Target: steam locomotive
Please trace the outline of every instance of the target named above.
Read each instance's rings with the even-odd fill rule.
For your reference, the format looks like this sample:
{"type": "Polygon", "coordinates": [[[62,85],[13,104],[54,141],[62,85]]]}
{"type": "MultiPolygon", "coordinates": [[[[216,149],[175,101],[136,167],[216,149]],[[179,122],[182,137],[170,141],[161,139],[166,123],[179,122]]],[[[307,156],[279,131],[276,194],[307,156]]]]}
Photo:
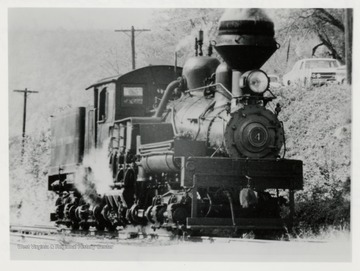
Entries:
{"type": "Polygon", "coordinates": [[[52,123],[53,140],[48,181],[48,189],[58,194],[51,220],[75,229],[87,230],[90,226],[111,231],[131,225],[149,225],[153,228],[164,228],[175,231],[230,230],[234,231],[290,228],[293,222],[294,206],[294,192],[303,188],[302,161],[285,159],[285,136],[283,124],[278,117],[281,110],[279,103],[272,112],[267,105],[276,98],[269,88],[269,77],[260,68],[278,48],[274,35],[274,24],[261,9],[230,9],[225,12],[220,20],[218,33],[213,45],[223,61],[211,56],[211,46],[207,57],[202,54],[203,32],[195,40],[195,56],[187,60],[183,67],[161,65],[144,67],[119,76],[103,79],[87,87],[93,90],[94,104],[88,107],[81,107],[54,117],[52,123]],[[106,164],[107,174],[95,174],[95,169],[85,163],[86,158],[102,148],[106,154],[97,154],[106,164]],[[107,191],[99,193],[99,184],[107,184],[107,191]]]}

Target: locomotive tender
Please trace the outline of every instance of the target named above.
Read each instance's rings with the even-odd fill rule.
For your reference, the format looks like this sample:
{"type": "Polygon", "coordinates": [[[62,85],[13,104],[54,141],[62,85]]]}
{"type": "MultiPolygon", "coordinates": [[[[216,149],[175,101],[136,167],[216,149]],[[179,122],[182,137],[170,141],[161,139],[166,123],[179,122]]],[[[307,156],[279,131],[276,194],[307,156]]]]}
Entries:
{"type": "Polygon", "coordinates": [[[163,65],[143,67],[120,76],[103,79],[88,87],[94,91],[94,106],[82,107],[55,117],[52,123],[53,142],[48,180],[48,188],[59,195],[51,220],[75,228],[80,227],[85,230],[92,226],[100,230],[112,230],[132,224],[186,231],[210,229],[250,230],[255,229],[281,229],[291,227],[294,210],[294,192],[303,188],[302,161],[285,159],[285,137],[283,125],[278,116],[281,109],[278,104],[273,112],[266,107],[275,97],[269,89],[269,80],[265,72],[259,69],[279,47],[274,38],[274,24],[261,9],[232,9],[226,11],[221,19],[214,47],[224,61],[222,64],[217,58],[202,55],[202,31],[196,41],[196,56],[187,60],[183,68],[163,65]],[[102,194],[97,193],[95,184],[87,183],[91,178],[93,169],[81,164],[92,149],[108,148],[108,161],[112,179],[108,191],[102,194]],[[90,193],[85,194],[77,188],[75,179],[79,176],[79,168],[90,193]],[[282,206],[288,206],[286,215],[281,214],[282,206]]]}

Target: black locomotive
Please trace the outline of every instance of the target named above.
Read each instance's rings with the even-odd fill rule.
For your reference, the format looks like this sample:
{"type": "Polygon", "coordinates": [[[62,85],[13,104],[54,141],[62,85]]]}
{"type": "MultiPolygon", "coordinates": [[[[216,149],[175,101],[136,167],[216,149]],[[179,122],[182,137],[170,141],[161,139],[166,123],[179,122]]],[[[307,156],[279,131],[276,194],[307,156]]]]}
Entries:
{"type": "Polygon", "coordinates": [[[284,159],[285,134],[282,123],[278,118],[280,106],[276,106],[274,113],[266,107],[275,97],[269,89],[269,80],[265,72],[259,69],[278,48],[274,35],[274,24],[261,9],[232,9],[226,11],[222,17],[214,47],[223,59],[223,64],[216,58],[202,55],[202,32],[196,40],[196,56],[189,59],[182,68],[174,66],[150,66],[141,68],[120,76],[103,79],[90,86],[94,93],[94,106],[82,107],[55,117],[52,123],[53,140],[51,162],[48,179],[48,189],[60,194],[50,220],[76,228],[88,229],[91,225],[100,230],[113,230],[130,225],[151,225],[154,229],[162,227],[173,230],[189,231],[219,229],[243,230],[260,229],[280,229],[291,227],[294,208],[294,191],[303,187],[302,161],[284,159]],[[110,174],[95,174],[95,169],[86,164],[86,157],[91,156],[94,149],[105,150],[106,154],[97,153],[101,160],[106,162],[110,174]],[[100,183],[106,184],[107,191],[99,193],[100,183]]]}

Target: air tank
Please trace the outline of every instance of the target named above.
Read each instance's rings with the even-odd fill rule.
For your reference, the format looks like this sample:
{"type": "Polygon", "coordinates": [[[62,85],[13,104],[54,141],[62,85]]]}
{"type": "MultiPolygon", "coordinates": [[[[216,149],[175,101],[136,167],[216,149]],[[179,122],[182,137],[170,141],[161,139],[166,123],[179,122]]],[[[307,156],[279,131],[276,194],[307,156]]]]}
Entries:
{"type": "Polygon", "coordinates": [[[242,73],[249,70],[258,69],[267,61],[276,50],[279,47],[274,38],[274,24],[262,9],[230,9],[225,11],[220,20],[218,34],[216,38],[216,44],[215,49],[232,69],[239,71],[242,73]]]}

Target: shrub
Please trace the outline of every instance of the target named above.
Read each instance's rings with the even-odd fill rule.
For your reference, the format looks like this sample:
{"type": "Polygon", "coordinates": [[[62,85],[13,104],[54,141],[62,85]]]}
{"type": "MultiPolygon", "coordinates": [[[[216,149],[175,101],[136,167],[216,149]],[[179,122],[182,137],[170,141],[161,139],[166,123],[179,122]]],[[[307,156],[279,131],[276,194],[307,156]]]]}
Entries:
{"type": "Polygon", "coordinates": [[[54,206],[52,202],[54,195],[47,191],[47,176],[48,164],[50,157],[50,131],[42,131],[36,135],[26,136],[24,152],[22,156],[22,138],[18,137],[10,138],[9,151],[10,155],[9,164],[10,196],[10,204],[11,214],[10,219],[11,223],[23,223],[27,225],[34,223],[46,223],[49,219],[50,208],[54,206]]]}
{"type": "Polygon", "coordinates": [[[299,88],[288,89],[284,88],[278,91],[278,100],[283,108],[279,116],[283,120],[285,129],[287,146],[287,158],[303,160],[304,166],[304,190],[296,192],[295,226],[298,232],[304,230],[316,233],[328,226],[340,227],[350,229],[350,180],[351,153],[350,149],[351,143],[351,89],[347,86],[324,86],[307,90],[299,88]]]}

